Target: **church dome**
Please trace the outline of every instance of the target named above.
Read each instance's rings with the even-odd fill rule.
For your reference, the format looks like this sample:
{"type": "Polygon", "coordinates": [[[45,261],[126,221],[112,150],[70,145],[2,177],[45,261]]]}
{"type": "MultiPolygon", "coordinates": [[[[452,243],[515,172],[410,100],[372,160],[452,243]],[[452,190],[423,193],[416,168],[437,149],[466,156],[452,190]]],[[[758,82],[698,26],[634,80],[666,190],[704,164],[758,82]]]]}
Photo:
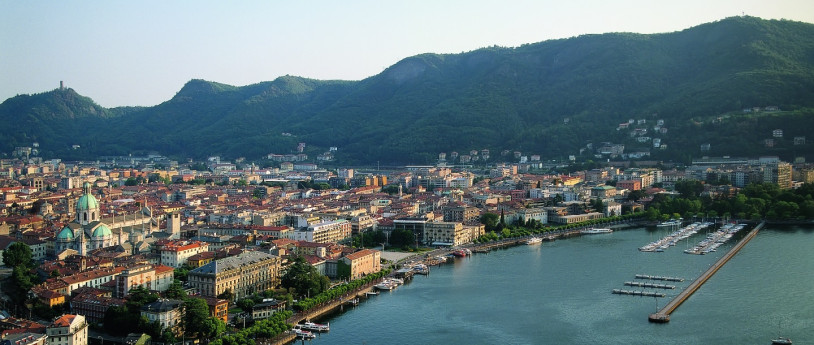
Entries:
{"type": "Polygon", "coordinates": [[[59,232],[56,238],[58,240],[66,240],[71,241],[74,239],[74,235],[72,229],[66,226],[64,229],[59,232]]]}
{"type": "Polygon", "coordinates": [[[77,213],[85,211],[100,208],[97,200],[90,192],[90,184],[86,181],[83,186],[84,194],[81,196],[76,204],[76,211],[77,213]]]}
{"type": "Polygon", "coordinates": [[[94,231],[92,235],[92,238],[96,238],[112,236],[112,231],[104,224],[100,224],[94,231]]]}

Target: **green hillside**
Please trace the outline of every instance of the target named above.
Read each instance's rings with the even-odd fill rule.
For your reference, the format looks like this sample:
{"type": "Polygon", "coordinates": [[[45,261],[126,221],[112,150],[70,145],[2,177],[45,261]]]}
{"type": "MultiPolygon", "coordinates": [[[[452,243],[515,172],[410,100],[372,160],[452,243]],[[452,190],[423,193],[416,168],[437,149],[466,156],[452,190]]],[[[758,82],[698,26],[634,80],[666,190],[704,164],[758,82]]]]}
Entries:
{"type": "Polygon", "coordinates": [[[69,90],[14,97],[0,105],[0,119],[25,119],[16,126],[5,120],[1,131],[6,139],[0,148],[4,152],[38,139],[45,152],[73,155],[123,154],[137,150],[153,150],[180,157],[202,157],[213,154],[257,158],[269,153],[289,153],[302,141],[314,154],[338,146],[337,160],[342,163],[429,163],[441,152],[490,149],[495,157],[503,149],[555,158],[577,153],[589,143],[613,142],[651,151],[652,158],[700,156],[699,144],[711,143],[711,150],[702,154],[741,155],[777,154],[786,158],[811,155],[812,145],[791,145],[792,136],[814,127],[814,24],[749,17],[734,17],[672,33],[647,35],[627,33],[589,35],[524,45],[516,48],[491,47],[460,54],[424,54],[403,59],[379,74],[361,81],[323,81],[287,76],[271,81],[240,87],[192,79],[172,99],[154,107],[105,109],[69,90]],[[646,120],[652,137],[661,139],[668,148],[655,150],[650,141],[640,142],[616,126],[631,119],[646,120]],[[766,147],[767,128],[785,129],[787,138],[777,140],[775,147],[766,147]],[[781,110],[768,113],[744,113],[744,108],[775,106],[781,110]],[[668,133],[653,133],[652,123],[663,119],[668,133]],[[70,143],[82,145],[81,151],[67,151],[70,143]]]}

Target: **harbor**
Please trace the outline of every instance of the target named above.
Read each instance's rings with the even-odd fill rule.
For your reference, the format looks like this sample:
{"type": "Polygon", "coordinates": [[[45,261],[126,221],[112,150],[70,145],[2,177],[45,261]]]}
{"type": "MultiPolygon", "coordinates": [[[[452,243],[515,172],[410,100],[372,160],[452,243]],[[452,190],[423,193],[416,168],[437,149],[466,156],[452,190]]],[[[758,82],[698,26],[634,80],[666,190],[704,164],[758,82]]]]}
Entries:
{"type": "MultiPolygon", "coordinates": [[[[795,298],[809,294],[814,278],[805,273],[814,269],[809,246],[814,235],[810,230],[777,230],[770,227],[763,229],[744,249],[707,283],[701,294],[695,294],[673,314],[673,321],[665,325],[649,323],[642,317],[657,310],[724,253],[723,249],[706,256],[687,255],[678,250],[656,255],[641,253],[635,250],[653,229],[633,228],[608,235],[584,236],[532,246],[520,245],[482,255],[453,259],[432,268],[429,276],[417,275],[394,290],[364,300],[355,308],[338,309],[314,322],[330,323],[330,332],[317,335],[311,344],[498,343],[522,344],[541,343],[616,343],[643,344],[658,339],[659,344],[689,344],[723,343],[760,344],[778,334],[778,320],[782,320],[782,335],[801,341],[809,335],[811,300],[795,298]],[[625,280],[679,285],[675,290],[650,290],[665,293],[666,298],[612,294],[610,289],[643,290],[621,287],[625,280]],[[684,285],[666,280],[634,278],[635,274],[656,277],[686,278],[684,285]],[[796,265],[783,265],[788,259],[777,252],[806,259],[796,265]],[[745,332],[722,332],[708,326],[713,323],[729,329],[746,328],[745,332]],[[765,272],[795,279],[766,279],[765,272]],[[529,288],[517,289],[518,278],[529,288]],[[748,317],[735,319],[730,317],[734,312],[748,317]],[[744,297],[752,301],[747,304],[739,303],[744,297]]],[[[727,249],[747,233],[743,231],[727,245],[727,249]]]]}
{"type": "Polygon", "coordinates": [[[695,292],[724,265],[747,244],[750,240],[756,236],[759,231],[765,224],[765,222],[761,222],[727,253],[712,265],[700,276],[696,279],[683,291],[661,309],[655,313],[648,315],[649,322],[665,323],[670,321],[670,314],[695,292]]]}

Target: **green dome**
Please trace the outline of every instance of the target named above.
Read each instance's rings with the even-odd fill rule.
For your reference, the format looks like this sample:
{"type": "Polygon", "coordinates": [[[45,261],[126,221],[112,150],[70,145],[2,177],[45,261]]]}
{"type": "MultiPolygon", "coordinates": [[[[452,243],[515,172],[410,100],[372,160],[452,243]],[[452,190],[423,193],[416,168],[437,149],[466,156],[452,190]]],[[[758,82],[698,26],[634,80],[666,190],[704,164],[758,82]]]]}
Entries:
{"type": "Polygon", "coordinates": [[[94,231],[92,235],[93,238],[112,236],[112,231],[104,224],[100,224],[94,231]]]}
{"type": "Polygon", "coordinates": [[[99,207],[98,201],[96,199],[90,192],[90,184],[86,182],[83,185],[84,193],[79,199],[76,205],[76,211],[77,213],[93,209],[98,209],[99,207]]]}
{"type": "Polygon", "coordinates": [[[74,239],[74,235],[72,229],[68,227],[64,227],[59,233],[56,238],[58,240],[67,240],[71,241],[74,239]]]}

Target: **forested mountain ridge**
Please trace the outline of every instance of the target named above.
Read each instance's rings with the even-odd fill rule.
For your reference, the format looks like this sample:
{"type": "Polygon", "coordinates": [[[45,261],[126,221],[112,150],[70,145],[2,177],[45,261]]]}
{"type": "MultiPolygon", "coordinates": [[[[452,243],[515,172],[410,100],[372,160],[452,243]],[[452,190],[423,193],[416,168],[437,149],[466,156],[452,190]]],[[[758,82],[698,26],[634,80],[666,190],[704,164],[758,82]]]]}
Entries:
{"type": "Polygon", "coordinates": [[[16,96],[0,105],[1,119],[26,119],[18,126],[2,126],[2,152],[38,141],[44,153],[83,156],[123,154],[137,150],[153,150],[181,157],[202,157],[213,154],[257,158],[269,153],[290,153],[298,142],[306,142],[314,154],[338,146],[337,160],[350,163],[390,162],[397,163],[428,163],[441,152],[489,149],[495,152],[507,149],[554,158],[576,153],[588,143],[613,142],[648,148],[654,156],[695,155],[700,143],[712,143],[710,154],[757,154],[810,155],[810,144],[779,152],[762,144],[767,126],[784,126],[788,138],[814,126],[814,24],[749,17],[734,17],[677,32],[651,35],[624,33],[589,35],[523,45],[515,48],[492,47],[459,54],[424,54],[405,58],[379,74],[360,81],[324,81],[285,76],[272,81],[239,87],[200,80],[189,81],[172,99],[153,107],[105,109],[80,96],[70,96],[78,101],[59,106],[48,99],[58,99],[73,90],[57,90],[31,96],[16,96]],[[650,141],[632,143],[627,131],[617,131],[617,125],[630,119],[663,120],[671,132],[657,135],[669,149],[655,151],[650,141]],[[741,109],[768,106],[790,111],[759,116],[741,109]],[[71,144],[81,145],[82,150],[69,150],[71,144]]]}

